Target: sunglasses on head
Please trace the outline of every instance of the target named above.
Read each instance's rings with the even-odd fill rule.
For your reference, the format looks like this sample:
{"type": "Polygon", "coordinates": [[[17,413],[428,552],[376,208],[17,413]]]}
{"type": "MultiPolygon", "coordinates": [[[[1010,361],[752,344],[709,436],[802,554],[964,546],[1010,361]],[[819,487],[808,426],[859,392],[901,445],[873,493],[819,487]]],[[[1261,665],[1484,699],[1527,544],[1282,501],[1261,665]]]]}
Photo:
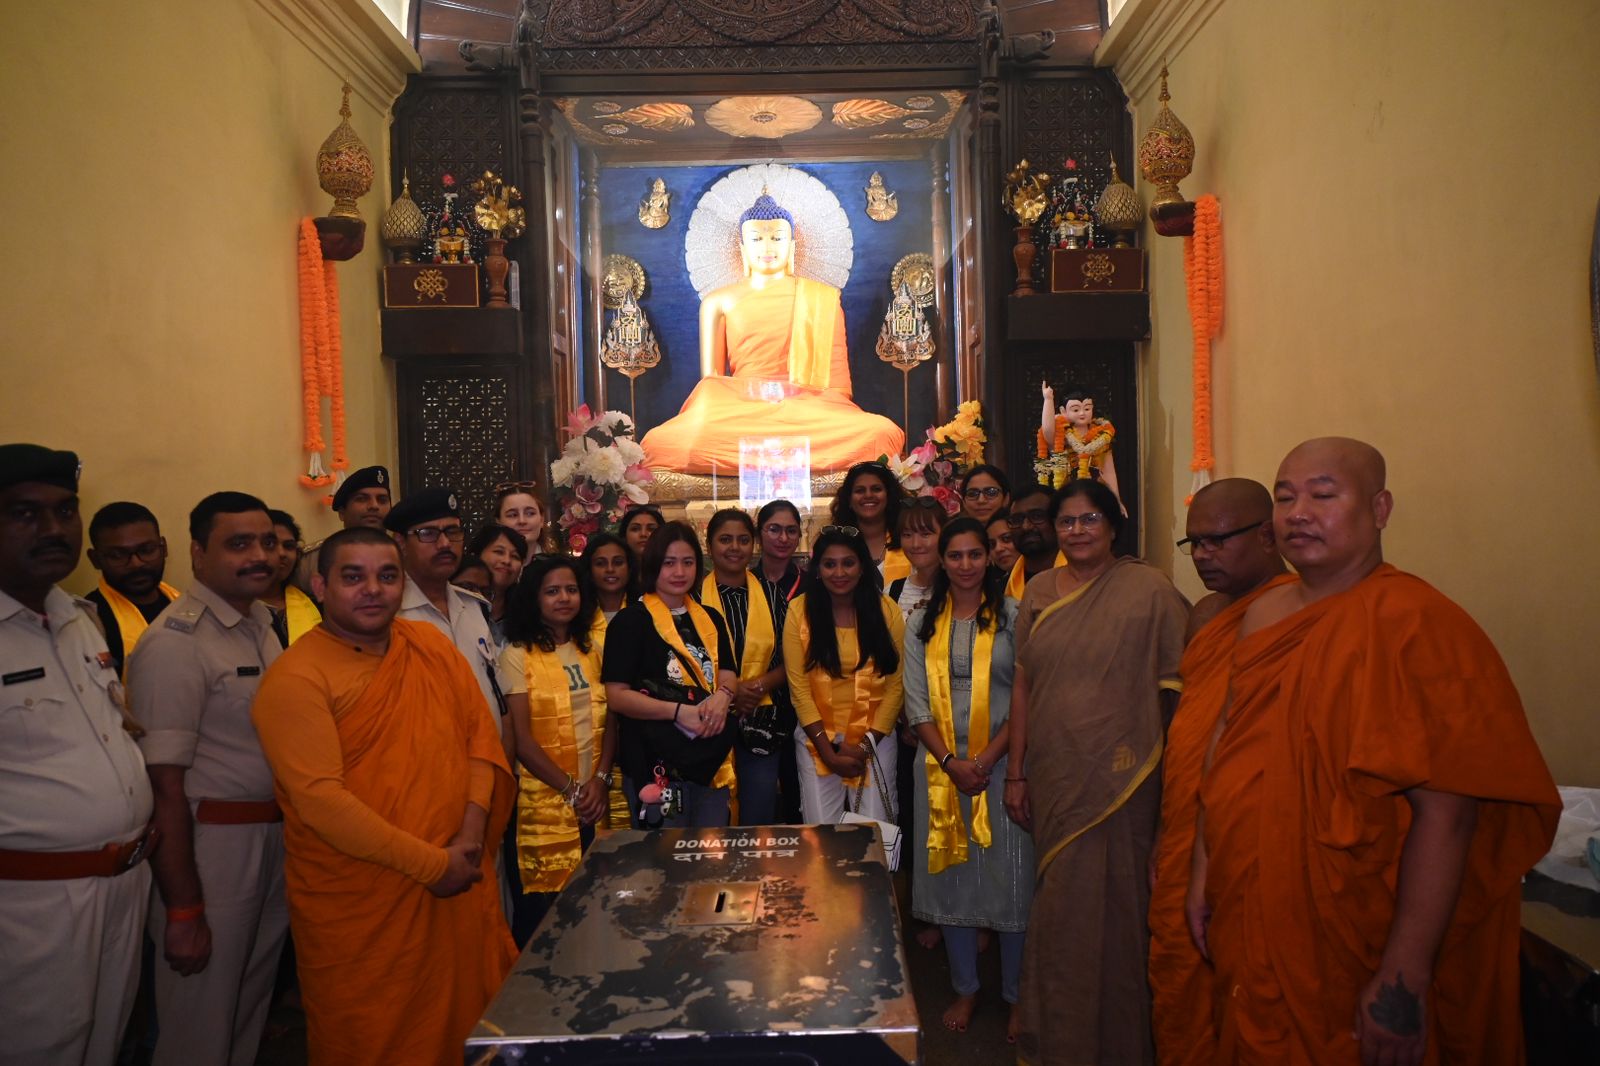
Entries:
{"type": "Polygon", "coordinates": [[[494,488],[495,494],[504,494],[519,493],[536,494],[537,484],[531,481],[514,481],[497,484],[494,488]]]}
{"type": "Polygon", "coordinates": [[[857,527],[846,525],[829,525],[822,528],[820,532],[822,536],[832,535],[836,534],[850,538],[857,538],[861,537],[860,531],[857,527]]]}

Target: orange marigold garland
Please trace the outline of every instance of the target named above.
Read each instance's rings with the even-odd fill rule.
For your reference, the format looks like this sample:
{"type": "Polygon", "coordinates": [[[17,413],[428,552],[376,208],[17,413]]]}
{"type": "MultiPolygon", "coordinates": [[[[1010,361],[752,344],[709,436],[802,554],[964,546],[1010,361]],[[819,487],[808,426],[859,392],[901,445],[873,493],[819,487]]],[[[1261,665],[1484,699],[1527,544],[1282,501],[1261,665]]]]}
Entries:
{"type": "Polygon", "coordinates": [[[1184,239],[1184,255],[1188,302],[1193,332],[1193,456],[1190,464],[1193,476],[1188,502],[1192,501],[1193,495],[1210,482],[1214,466],[1212,422],[1212,344],[1221,332],[1223,305],[1223,269],[1219,202],[1214,195],[1204,194],[1196,202],[1193,235],[1184,239]]]}
{"type": "Polygon", "coordinates": [[[307,217],[300,222],[298,250],[298,281],[304,434],[302,447],[308,456],[307,472],[298,479],[309,488],[333,485],[348,467],[342,372],[342,335],[339,312],[339,292],[336,269],[323,259],[320,240],[312,220],[307,217]],[[333,442],[331,465],[335,475],[323,464],[322,399],[328,398],[333,442]]]}

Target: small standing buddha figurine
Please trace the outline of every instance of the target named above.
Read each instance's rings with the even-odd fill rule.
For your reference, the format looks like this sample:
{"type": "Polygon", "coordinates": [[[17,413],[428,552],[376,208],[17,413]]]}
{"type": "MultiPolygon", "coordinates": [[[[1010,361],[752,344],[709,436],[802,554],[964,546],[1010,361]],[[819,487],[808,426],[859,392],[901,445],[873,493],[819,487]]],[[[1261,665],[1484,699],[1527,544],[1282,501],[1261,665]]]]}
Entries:
{"type": "Polygon", "coordinates": [[[1127,513],[1119,491],[1112,447],[1115,431],[1110,420],[1094,417],[1094,400],[1088,392],[1077,388],[1067,392],[1061,407],[1056,409],[1054,390],[1045,382],[1042,386],[1043,403],[1035,469],[1041,483],[1058,489],[1074,479],[1089,478],[1099,480],[1117,496],[1123,515],[1127,513]]]}

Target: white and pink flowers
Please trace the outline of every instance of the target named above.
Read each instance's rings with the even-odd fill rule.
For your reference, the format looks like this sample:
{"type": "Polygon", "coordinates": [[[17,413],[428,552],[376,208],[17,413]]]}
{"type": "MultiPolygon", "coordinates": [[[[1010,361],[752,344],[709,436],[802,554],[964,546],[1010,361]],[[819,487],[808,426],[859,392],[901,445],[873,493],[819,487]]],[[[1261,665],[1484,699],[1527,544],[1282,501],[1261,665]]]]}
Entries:
{"type": "Polygon", "coordinates": [[[551,484],[559,493],[557,523],[571,551],[582,552],[590,536],[619,522],[626,506],[647,503],[653,476],[644,464],[645,454],[632,436],[636,429],[630,416],[613,410],[594,415],[586,403],[569,416],[566,429],[572,435],[560,457],[551,464],[551,484]]]}

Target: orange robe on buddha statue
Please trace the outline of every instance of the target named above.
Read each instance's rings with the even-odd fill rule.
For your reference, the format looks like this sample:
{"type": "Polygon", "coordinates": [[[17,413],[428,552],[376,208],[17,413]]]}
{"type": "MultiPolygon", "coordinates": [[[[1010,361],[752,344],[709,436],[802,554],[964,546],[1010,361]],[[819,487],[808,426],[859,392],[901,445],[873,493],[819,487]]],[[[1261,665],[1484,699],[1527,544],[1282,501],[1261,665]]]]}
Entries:
{"type": "Polygon", "coordinates": [[[696,386],[677,415],[649,431],[642,440],[649,467],[683,472],[733,474],[740,468],[740,438],[805,437],[809,439],[812,471],[842,470],[856,462],[899,454],[905,443],[904,431],[887,418],[864,411],[853,403],[844,318],[837,288],[790,275],[758,288],[752,287],[722,316],[729,375],[706,376],[696,386]]]}

